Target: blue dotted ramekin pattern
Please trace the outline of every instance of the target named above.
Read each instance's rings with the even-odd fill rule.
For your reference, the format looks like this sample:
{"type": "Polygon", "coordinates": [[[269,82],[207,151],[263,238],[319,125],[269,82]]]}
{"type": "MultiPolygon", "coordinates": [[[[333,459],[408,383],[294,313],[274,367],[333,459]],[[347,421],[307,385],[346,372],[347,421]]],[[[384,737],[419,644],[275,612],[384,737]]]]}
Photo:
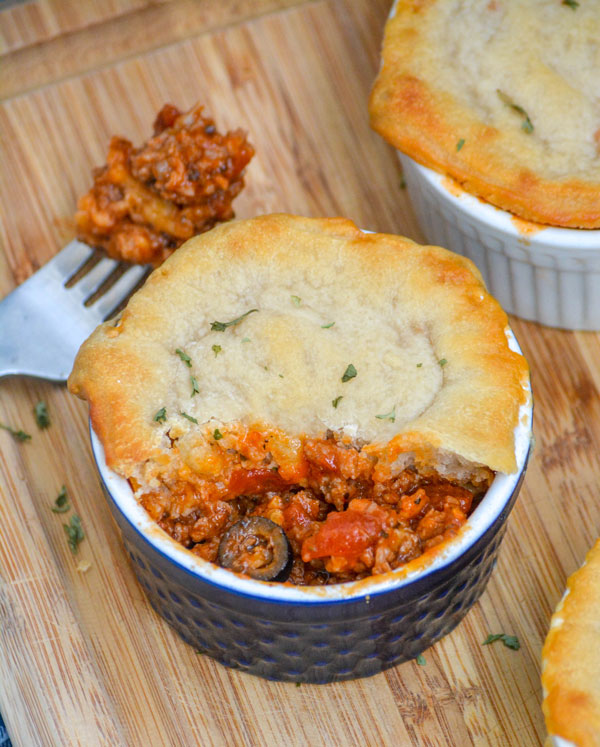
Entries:
{"type": "Polygon", "coordinates": [[[11,742],[7,731],[5,727],[1,715],[0,718],[0,747],[11,747],[11,742]]]}
{"type": "Polygon", "coordinates": [[[107,493],[111,510],[119,526],[136,574],[154,609],[194,648],[228,666],[270,679],[299,682],[324,683],[370,676],[415,657],[455,628],[484,590],[496,561],[507,518],[519,491],[522,475],[503,511],[478,541],[455,561],[396,589],[364,597],[345,600],[317,602],[284,602],[255,597],[224,588],[181,567],[155,548],[126,518],[107,493]]]}

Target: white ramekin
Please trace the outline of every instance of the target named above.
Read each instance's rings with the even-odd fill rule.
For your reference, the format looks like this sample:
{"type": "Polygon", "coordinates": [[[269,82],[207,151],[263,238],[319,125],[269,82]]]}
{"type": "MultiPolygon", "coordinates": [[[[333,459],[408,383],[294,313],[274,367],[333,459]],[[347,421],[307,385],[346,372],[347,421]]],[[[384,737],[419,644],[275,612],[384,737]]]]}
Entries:
{"type": "Polygon", "coordinates": [[[522,318],[554,327],[572,330],[600,330],[600,230],[573,229],[539,226],[521,220],[509,213],[465,192],[449,178],[417,163],[403,153],[399,153],[412,203],[422,230],[428,243],[442,246],[471,259],[479,268],[489,289],[506,311],[522,318]]]}

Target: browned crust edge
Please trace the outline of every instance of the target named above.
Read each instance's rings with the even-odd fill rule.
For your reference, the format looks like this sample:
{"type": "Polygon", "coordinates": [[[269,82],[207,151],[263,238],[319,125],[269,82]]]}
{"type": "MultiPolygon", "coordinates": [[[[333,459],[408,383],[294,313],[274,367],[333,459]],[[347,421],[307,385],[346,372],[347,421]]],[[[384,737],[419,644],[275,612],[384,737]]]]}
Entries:
{"type": "Polygon", "coordinates": [[[567,584],[567,592],[557,607],[542,652],[542,683],[545,694],[543,709],[549,734],[570,740],[579,747],[598,747],[600,743],[600,538],[588,553],[584,565],[569,577],[567,584]]]}

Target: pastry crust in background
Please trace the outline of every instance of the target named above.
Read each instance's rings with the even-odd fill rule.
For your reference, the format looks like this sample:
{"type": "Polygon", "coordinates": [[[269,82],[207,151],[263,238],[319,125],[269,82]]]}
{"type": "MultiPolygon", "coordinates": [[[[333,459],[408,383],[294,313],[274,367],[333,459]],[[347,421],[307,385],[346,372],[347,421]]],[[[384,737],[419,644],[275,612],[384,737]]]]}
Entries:
{"type": "Polygon", "coordinates": [[[600,228],[600,3],[579,3],[575,10],[565,3],[542,0],[424,0],[399,0],[385,30],[382,65],[370,99],[371,126],[394,146],[424,165],[455,178],[467,191],[528,220],[557,226],[600,228]],[[533,127],[528,133],[525,116],[533,127]]]}
{"type": "Polygon", "coordinates": [[[549,734],[569,740],[578,747],[598,747],[600,743],[600,539],[588,553],[584,565],[569,577],[566,591],[551,620],[550,628],[542,653],[542,682],[544,690],[543,709],[549,734]]]}
{"type": "Polygon", "coordinates": [[[444,462],[476,464],[507,473],[515,471],[514,436],[520,406],[528,398],[528,367],[523,357],[509,350],[506,336],[507,316],[487,292],[476,268],[469,260],[438,247],[422,246],[399,236],[363,233],[349,220],[271,215],[225,224],[190,240],[150,276],[144,287],[133,296],[119,321],[102,324],[82,346],[69,381],[70,391],[89,401],[92,424],[104,445],[108,466],[129,477],[142,462],[163,462],[175,439],[182,452],[192,453],[189,439],[207,442],[207,434],[226,423],[265,424],[295,437],[322,435],[329,429],[366,443],[390,465],[400,453],[412,452],[417,460],[444,471],[444,462]],[[259,309],[223,331],[211,331],[211,323],[232,321],[253,309],[259,309]],[[342,382],[348,365],[354,365],[357,376],[342,382]],[[191,357],[191,368],[175,352],[178,348],[191,357]],[[165,420],[158,423],[153,417],[164,406],[165,420]],[[191,376],[195,377],[200,392],[192,396],[191,376]],[[196,418],[197,425],[180,413],[196,418]]]}

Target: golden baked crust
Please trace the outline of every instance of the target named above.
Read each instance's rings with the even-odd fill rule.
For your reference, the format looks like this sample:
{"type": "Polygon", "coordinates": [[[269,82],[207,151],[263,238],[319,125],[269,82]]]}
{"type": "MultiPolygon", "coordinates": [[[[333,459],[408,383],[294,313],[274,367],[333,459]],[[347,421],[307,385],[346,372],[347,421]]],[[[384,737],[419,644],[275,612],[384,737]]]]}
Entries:
{"type": "Polygon", "coordinates": [[[526,361],[507,347],[507,315],[486,291],[478,271],[469,260],[437,247],[422,246],[397,236],[364,233],[345,219],[308,219],[280,214],[231,222],[190,240],[150,276],[144,287],[132,297],[119,322],[103,323],[82,346],[69,379],[70,391],[89,401],[92,424],[104,445],[108,465],[128,477],[146,460],[159,464],[175,440],[185,462],[193,469],[198,460],[194,437],[227,423],[265,423],[292,435],[320,435],[329,429],[366,442],[391,465],[400,453],[413,452],[416,461],[457,473],[463,461],[510,473],[516,469],[513,437],[529,379],[526,361]],[[247,314],[240,322],[221,331],[210,329],[213,322],[230,322],[247,314]],[[344,378],[351,363],[357,375],[344,378]],[[190,357],[189,366],[176,351],[190,357]],[[154,418],[165,407],[164,417],[154,418]]]}
{"type": "Polygon", "coordinates": [[[579,747],[598,747],[600,743],[600,539],[588,553],[584,565],[568,578],[566,591],[553,616],[542,654],[542,682],[544,690],[543,709],[549,734],[569,740],[579,747]]]}
{"type": "Polygon", "coordinates": [[[543,0],[495,0],[486,3],[473,0],[400,0],[386,27],[382,66],[370,97],[371,126],[393,145],[419,162],[456,179],[466,190],[527,219],[556,226],[600,228],[600,7],[597,2],[579,4],[575,11],[568,4],[543,0]]]}

